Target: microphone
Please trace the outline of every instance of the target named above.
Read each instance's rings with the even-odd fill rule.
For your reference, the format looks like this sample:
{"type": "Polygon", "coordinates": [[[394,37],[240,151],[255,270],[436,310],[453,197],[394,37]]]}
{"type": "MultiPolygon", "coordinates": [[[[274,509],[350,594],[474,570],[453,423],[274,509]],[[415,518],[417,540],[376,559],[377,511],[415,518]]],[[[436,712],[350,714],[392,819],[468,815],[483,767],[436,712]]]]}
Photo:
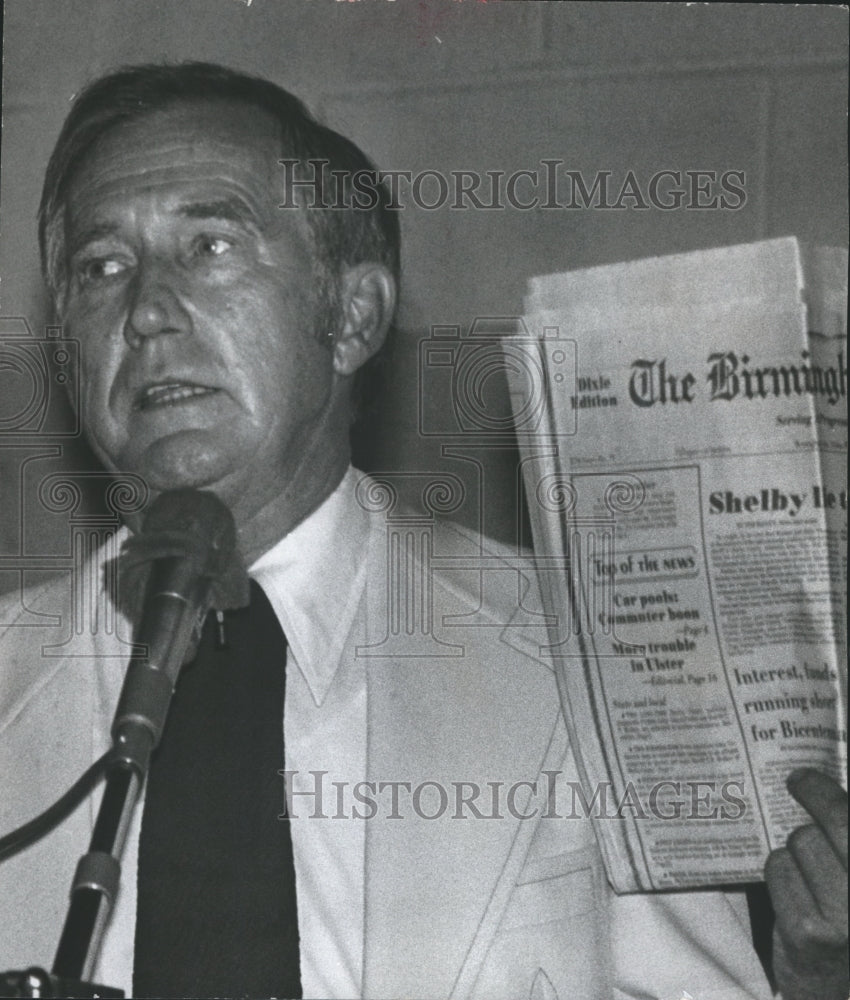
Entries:
{"type": "MultiPolygon", "coordinates": [[[[148,576],[135,639],[143,654],[130,659],[112,728],[116,757],[135,767],[142,776],[146,773],[149,757],[161,738],[170,701],[182,665],[195,656],[201,625],[217,591],[245,591],[247,604],[247,578],[237,556],[235,523],[229,508],[211,492],[185,488],[164,492],[157,497],[145,516],[142,532],[126,541],[119,562],[119,586],[140,592],[144,575],[148,576]]],[[[240,603],[225,593],[225,607],[240,603]]]]}
{"type": "Polygon", "coordinates": [[[101,987],[89,983],[101,941],[120,882],[120,856],[154,749],[160,739],[179,671],[188,654],[194,656],[192,635],[213,600],[227,608],[248,595],[247,575],[236,557],[236,530],[231,511],[212,493],[182,488],[159,495],[145,516],[142,531],[126,541],[116,565],[106,564],[106,582],[113,582],[112,572],[117,569],[120,601],[139,623],[135,636],[139,651],[130,660],[113,723],[113,747],[105,760],[106,784],[90,839],[89,851],[80,858],[72,883],[71,900],[50,976],[36,969],[35,996],[47,983],[48,995],[106,996],[101,987]],[[140,604],[141,616],[133,615],[133,604],[140,604]]]}

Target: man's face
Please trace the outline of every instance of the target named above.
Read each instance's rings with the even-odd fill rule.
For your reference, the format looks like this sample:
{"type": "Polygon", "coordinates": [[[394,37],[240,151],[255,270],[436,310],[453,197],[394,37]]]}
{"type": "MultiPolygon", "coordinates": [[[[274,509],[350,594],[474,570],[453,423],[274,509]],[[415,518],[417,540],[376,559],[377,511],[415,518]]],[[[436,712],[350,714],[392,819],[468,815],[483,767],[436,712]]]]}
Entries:
{"type": "Polygon", "coordinates": [[[113,129],[97,146],[72,179],[67,200],[65,231],[68,283],[60,305],[66,329],[81,342],[82,423],[92,447],[107,467],[141,474],[155,491],[179,486],[214,487],[226,500],[255,508],[277,494],[305,462],[338,442],[328,440],[335,425],[328,414],[339,405],[340,386],[333,373],[332,352],[321,342],[310,241],[301,210],[280,210],[279,138],[275,121],[261,111],[242,105],[213,102],[179,106],[113,129]]]}

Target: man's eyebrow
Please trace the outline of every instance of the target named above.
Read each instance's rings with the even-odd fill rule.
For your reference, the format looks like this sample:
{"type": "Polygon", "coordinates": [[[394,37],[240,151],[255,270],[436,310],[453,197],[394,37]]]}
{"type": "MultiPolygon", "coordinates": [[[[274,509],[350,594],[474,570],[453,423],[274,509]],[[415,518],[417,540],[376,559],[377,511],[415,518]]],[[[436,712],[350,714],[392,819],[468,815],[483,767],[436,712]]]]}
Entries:
{"type": "Polygon", "coordinates": [[[239,198],[225,198],[209,201],[192,201],[179,206],[177,214],[183,217],[197,219],[221,219],[250,225],[255,228],[259,225],[256,214],[246,202],[239,198]]]}
{"type": "MultiPolygon", "coordinates": [[[[256,213],[244,199],[232,197],[218,199],[186,202],[177,208],[177,215],[185,218],[200,219],[218,219],[236,222],[259,230],[261,226],[256,213]]],[[[75,236],[70,245],[70,253],[76,253],[95,241],[120,234],[121,228],[117,222],[94,222],[75,236]]]]}
{"type": "Polygon", "coordinates": [[[75,234],[71,243],[71,252],[75,253],[90,244],[102,238],[116,235],[118,231],[118,227],[115,223],[107,222],[101,222],[92,224],[78,234],[75,234]]]}

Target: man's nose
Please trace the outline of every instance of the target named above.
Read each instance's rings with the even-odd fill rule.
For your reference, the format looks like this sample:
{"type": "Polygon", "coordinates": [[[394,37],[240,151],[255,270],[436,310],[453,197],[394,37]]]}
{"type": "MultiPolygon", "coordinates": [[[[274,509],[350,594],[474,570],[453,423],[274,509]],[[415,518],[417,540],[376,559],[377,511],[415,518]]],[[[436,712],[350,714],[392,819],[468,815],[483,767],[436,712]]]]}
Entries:
{"type": "Polygon", "coordinates": [[[134,279],[129,310],[125,326],[125,338],[131,347],[139,347],[148,338],[166,334],[184,333],[190,331],[190,319],[182,303],[174,272],[164,263],[147,263],[139,269],[134,279]]]}

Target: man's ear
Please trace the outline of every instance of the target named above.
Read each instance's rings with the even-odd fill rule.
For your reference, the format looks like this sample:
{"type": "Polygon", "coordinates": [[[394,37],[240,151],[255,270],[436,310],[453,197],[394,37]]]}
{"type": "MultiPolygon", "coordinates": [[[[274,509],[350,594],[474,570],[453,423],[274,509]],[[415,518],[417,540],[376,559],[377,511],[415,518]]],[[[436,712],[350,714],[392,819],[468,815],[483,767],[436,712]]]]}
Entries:
{"type": "Polygon", "coordinates": [[[333,359],[334,371],[341,376],[351,376],[381,348],[394,313],[396,301],[396,283],[390,271],[379,263],[365,262],[348,268],[343,272],[340,289],[342,327],[335,333],[333,345],[333,359]]]}

